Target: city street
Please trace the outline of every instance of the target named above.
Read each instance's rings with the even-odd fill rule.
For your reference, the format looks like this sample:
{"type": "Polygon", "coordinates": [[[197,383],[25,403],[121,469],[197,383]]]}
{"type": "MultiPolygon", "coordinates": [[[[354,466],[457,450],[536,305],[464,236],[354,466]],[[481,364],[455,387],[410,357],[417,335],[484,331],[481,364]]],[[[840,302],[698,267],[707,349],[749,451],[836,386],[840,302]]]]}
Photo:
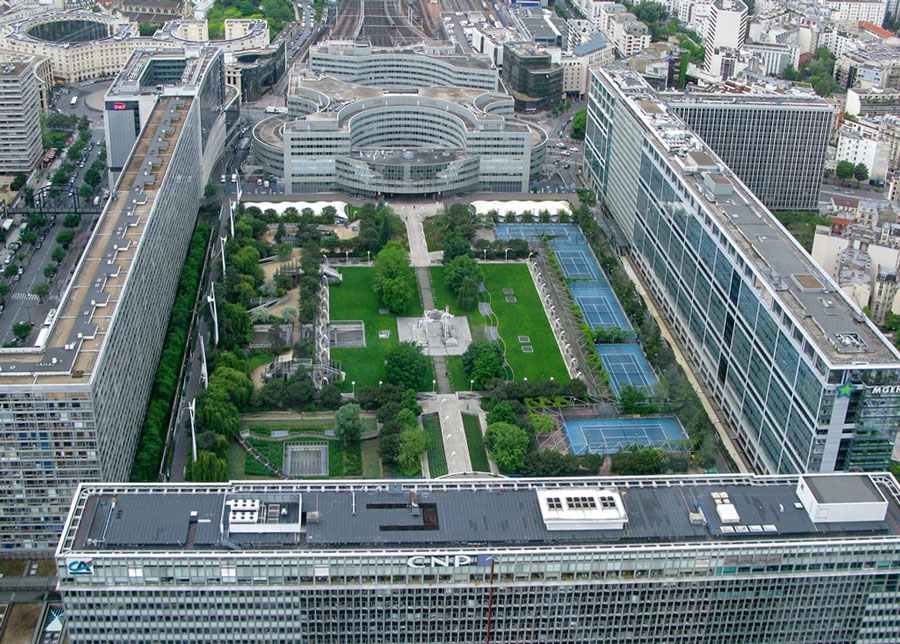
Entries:
{"type": "MultiPolygon", "coordinates": [[[[36,232],[39,236],[41,248],[24,244],[10,261],[23,269],[18,282],[7,280],[11,288],[0,317],[0,342],[4,345],[15,342],[12,326],[20,322],[32,322],[32,332],[25,344],[33,343],[50,310],[56,308],[77,260],[86,244],[99,214],[83,214],[78,229],[73,229],[76,234],[55,276],[48,280],[44,274],[44,267],[51,263],[51,255],[56,246],[55,237],[65,229],[63,223],[65,212],[46,214],[47,224],[36,232]],[[47,283],[50,289],[48,297],[42,302],[30,292],[38,283],[47,283]],[[24,260],[15,259],[24,254],[24,260]]],[[[70,95],[58,90],[55,100],[60,113],[87,117],[91,122],[93,149],[84,153],[85,164],[80,167],[76,163],[72,188],[76,191],[81,187],[85,173],[96,159],[101,149],[100,144],[104,139],[102,114],[85,106],[84,97],[109,86],[109,80],[82,87],[70,87],[70,95]],[[70,97],[79,95],[79,100],[74,108],[70,104],[70,97]]],[[[59,188],[60,196],[45,207],[66,211],[76,198],[83,204],[81,197],[67,195],[71,187],[64,185],[59,188]]],[[[38,191],[49,184],[49,178],[66,160],[60,159],[38,173],[32,185],[38,191]]],[[[12,232],[8,237],[0,258],[5,258],[10,252],[9,245],[18,240],[20,227],[26,218],[17,216],[12,232]]],[[[100,191],[106,186],[106,174],[104,171],[98,191],[102,198],[97,207],[102,209],[105,202],[100,191]]]]}

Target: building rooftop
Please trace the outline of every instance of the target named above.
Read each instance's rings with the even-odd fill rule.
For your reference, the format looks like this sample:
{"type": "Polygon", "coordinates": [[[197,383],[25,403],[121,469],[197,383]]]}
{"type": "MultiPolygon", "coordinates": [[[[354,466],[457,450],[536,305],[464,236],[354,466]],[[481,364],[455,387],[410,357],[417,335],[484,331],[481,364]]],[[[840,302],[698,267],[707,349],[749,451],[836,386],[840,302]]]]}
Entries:
{"type": "Polygon", "coordinates": [[[900,536],[900,509],[897,482],[888,474],[833,474],[805,476],[767,476],[745,475],[621,478],[424,481],[320,481],[236,482],[225,484],[83,484],[77,492],[58,553],[133,551],[235,551],[286,550],[304,552],[397,548],[428,545],[434,547],[525,547],[574,545],[601,546],[651,543],[720,542],[900,536]],[[841,521],[820,520],[803,484],[812,489],[814,501],[838,507],[841,521]]]}
{"type": "Polygon", "coordinates": [[[171,91],[183,96],[196,93],[207,67],[217,54],[218,50],[214,47],[205,47],[195,46],[182,49],[166,51],[152,50],[138,50],[129,59],[108,90],[106,96],[111,99],[135,96],[142,94],[156,94],[160,92],[164,95],[171,91]],[[164,86],[158,84],[155,79],[146,77],[153,66],[173,62],[180,64],[183,60],[184,66],[177,81],[164,86]]]}
{"type": "Polygon", "coordinates": [[[824,99],[814,95],[805,95],[777,93],[765,94],[753,93],[741,94],[718,92],[698,92],[663,92],[658,95],[668,104],[706,104],[746,106],[808,108],[819,110],[833,111],[833,107],[824,99]]]}
{"type": "MultiPolygon", "coordinates": [[[[161,93],[135,145],[135,149],[119,179],[114,191],[94,230],[56,309],[52,309],[40,328],[35,346],[0,349],[0,385],[87,384],[102,353],[125,288],[142,288],[137,284],[128,284],[132,263],[140,246],[163,179],[192,101],[190,83],[199,83],[198,68],[209,61],[202,56],[192,60],[182,78],[189,83],[182,87],[178,95],[161,93]]],[[[116,83],[109,91],[113,94],[122,84],[116,83]]],[[[142,55],[136,54],[132,61],[143,59],[142,55]]],[[[215,49],[203,50],[215,55],[215,49]]]]}
{"type": "Polygon", "coordinates": [[[714,215],[782,308],[790,312],[794,324],[799,326],[833,366],[900,367],[900,354],[787,231],[774,216],[725,164],[655,93],[636,70],[618,66],[599,69],[594,73],[605,74],[620,88],[633,112],[647,130],[659,153],[668,159],[685,179],[694,199],[703,205],[714,215]],[[802,285],[808,282],[805,276],[813,276],[822,287],[807,288],[802,285]]]}

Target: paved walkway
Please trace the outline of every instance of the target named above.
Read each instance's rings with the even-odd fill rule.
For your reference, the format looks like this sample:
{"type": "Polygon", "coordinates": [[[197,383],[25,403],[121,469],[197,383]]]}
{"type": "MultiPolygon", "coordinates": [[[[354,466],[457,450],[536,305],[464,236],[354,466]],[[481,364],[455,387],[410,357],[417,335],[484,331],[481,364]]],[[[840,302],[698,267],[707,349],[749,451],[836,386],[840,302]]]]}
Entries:
{"type": "Polygon", "coordinates": [[[406,225],[408,239],[410,251],[411,262],[414,267],[426,267],[438,262],[442,257],[443,251],[430,252],[428,251],[422,222],[424,218],[439,214],[443,207],[435,203],[411,205],[392,205],[393,210],[402,218],[406,225]]]}
{"type": "Polygon", "coordinates": [[[461,402],[455,394],[441,394],[421,402],[424,413],[437,413],[440,419],[444,450],[449,474],[471,472],[472,470],[461,412],[461,402]]]}

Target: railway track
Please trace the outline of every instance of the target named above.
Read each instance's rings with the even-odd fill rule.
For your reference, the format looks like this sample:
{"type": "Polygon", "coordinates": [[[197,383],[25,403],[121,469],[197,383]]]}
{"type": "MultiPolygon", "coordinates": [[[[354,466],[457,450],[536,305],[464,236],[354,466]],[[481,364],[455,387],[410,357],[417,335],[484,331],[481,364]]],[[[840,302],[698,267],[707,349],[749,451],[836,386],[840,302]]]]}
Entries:
{"type": "Polygon", "coordinates": [[[362,8],[361,0],[342,0],[337,8],[334,23],[331,29],[331,38],[338,39],[354,39],[357,35],[362,8]]]}

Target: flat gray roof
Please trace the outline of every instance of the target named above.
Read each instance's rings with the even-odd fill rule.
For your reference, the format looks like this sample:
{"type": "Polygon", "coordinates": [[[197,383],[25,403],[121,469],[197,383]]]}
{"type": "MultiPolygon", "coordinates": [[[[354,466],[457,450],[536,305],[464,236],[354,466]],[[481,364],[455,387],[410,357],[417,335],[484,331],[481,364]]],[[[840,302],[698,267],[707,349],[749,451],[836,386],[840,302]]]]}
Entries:
{"type": "Polygon", "coordinates": [[[798,477],[741,475],[629,479],[614,478],[427,481],[322,481],[238,482],[216,485],[172,484],[135,485],[119,484],[84,484],[80,489],[62,541],[61,551],[179,550],[287,550],[308,551],[427,546],[444,547],[485,545],[494,547],[668,543],[809,538],[825,539],[849,536],[900,535],[900,507],[896,504],[897,486],[891,475],[839,474],[811,476],[817,489],[825,489],[835,504],[891,499],[885,520],[814,524],[796,494],[798,477]],[[628,517],[623,529],[547,529],[536,491],[546,489],[577,492],[586,488],[617,491],[628,517]],[[236,499],[256,499],[269,521],[298,527],[282,532],[229,529],[229,504],[236,499]],[[723,502],[732,504],[739,520],[722,520],[716,506],[723,502]]]}
{"type": "Polygon", "coordinates": [[[838,477],[827,475],[805,475],[804,479],[819,503],[862,503],[885,502],[884,496],[868,476],[856,476],[838,477]]]}

